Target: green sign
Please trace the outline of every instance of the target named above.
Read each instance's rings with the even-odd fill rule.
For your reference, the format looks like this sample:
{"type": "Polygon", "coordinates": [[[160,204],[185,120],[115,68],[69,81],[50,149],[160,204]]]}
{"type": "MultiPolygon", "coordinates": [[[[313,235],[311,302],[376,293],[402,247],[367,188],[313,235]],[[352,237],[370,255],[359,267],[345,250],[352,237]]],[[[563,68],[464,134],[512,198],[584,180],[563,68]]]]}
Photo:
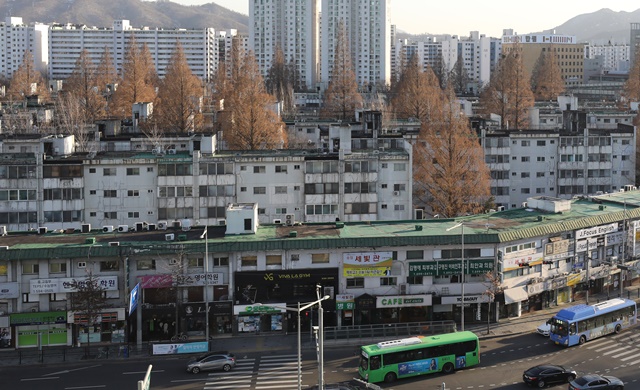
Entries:
{"type": "Polygon", "coordinates": [[[249,314],[247,315],[256,314],[268,314],[279,313],[282,311],[279,309],[274,307],[266,306],[260,305],[262,306],[247,306],[242,314],[249,314]]]}
{"type": "Polygon", "coordinates": [[[354,310],[355,308],[355,302],[336,302],[336,310],[354,310]]]}
{"type": "Polygon", "coordinates": [[[56,311],[54,312],[46,312],[24,313],[18,313],[10,315],[10,322],[12,326],[32,325],[55,324],[66,324],[67,320],[67,315],[66,311],[56,311]]]}
{"type": "MultiPolygon", "coordinates": [[[[436,261],[416,262],[409,263],[409,276],[443,276],[461,274],[462,260],[434,260],[436,261]]],[[[465,274],[475,275],[493,271],[494,263],[492,259],[482,260],[484,259],[465,259],[465,274]]]]}

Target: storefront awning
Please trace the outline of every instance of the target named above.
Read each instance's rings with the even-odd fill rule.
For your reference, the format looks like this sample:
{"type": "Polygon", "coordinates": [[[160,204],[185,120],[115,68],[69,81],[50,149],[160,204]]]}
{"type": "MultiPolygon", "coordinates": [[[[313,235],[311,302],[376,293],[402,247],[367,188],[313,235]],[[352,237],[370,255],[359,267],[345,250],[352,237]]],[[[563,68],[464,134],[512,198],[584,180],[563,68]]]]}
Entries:
{"type": "Polygon", "coordinates": [[[528,294],[525,287],[514,287],[516,288],[505,289],[504,292],[505,304],[509,304],[523,301],[528,300],[528,294]]]}

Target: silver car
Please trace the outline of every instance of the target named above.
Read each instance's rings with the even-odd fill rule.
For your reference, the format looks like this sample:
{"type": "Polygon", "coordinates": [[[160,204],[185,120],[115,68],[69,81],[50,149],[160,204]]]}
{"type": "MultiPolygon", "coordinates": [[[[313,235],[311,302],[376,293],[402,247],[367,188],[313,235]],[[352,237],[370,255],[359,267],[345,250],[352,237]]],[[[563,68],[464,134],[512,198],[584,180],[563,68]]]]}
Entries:
{"type": "Polygon", "coordinates": [[[197,374],[201,371],[212,370],[222,370],[226,372],[230,371],[236,364],[235,357],[233,354],[226,352],[213,352],[202,355],[197,358],[190,361],[187,365],[187,371],[192,373],[197,374]]]}

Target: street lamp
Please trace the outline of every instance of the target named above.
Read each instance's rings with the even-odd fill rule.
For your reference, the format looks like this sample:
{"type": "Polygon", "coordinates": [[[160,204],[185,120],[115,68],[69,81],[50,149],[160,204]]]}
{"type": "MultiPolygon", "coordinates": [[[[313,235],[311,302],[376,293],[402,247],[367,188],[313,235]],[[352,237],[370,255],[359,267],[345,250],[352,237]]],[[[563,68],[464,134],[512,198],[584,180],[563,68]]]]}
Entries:
{"type": "Polygon", "coordinates": [[[205,238],[205,256],[204,260],[205,282],[205,288],[204,292],[205,304],[205,339],[207,343],[207,351],[209,351],[209,339],[210,335],[209,326],[209,307],[208,286],[209,282],[208,277],[208,226],[205,227],[204,231],[200,237],[201,239],[205,238]]]}
{"type": "Polygon", "coordinates": [[[457,224],[450,228],[446,229],[448,231],[461,227],[461,330],[464,331],[464,311],[465,307],[464,290],[464,279],[465,274],[464,255],[464,222],[462,222],[457,224]]]}
{"type": "MultiPolygon", "coordinates": [[[[328,294],[317,300],[309,303],[305,303],[303,307],[299,301],[297,304],[297,309],[275,305],[271,305],[267,304],[264,306],[271,307],[288,311],[297,312],[297,332],[298,354],[298,390],[302,390],[302,376],[301,365],[302,361],[301,342],[301,312],[308,309],[317,304],[319,304],[321,311],[322,309],[321,302],[331,298],[328,294]]],[[[263,306],[262,303],[254,303],[253,306],[263,306]]],[[[322,314],[320,314],[320,321],[322,321],[322,314]]],[[[319,389],[322,389],[321,384],[320,384],[319,389]]]]}

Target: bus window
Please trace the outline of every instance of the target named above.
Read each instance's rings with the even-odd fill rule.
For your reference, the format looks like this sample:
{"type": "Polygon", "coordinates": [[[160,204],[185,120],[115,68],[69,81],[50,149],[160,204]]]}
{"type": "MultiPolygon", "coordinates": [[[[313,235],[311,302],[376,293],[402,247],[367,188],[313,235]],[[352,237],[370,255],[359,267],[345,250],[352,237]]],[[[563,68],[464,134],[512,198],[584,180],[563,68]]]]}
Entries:
{"type": "Polygon", "coordinates": [[[380,361],[380,356],[372,356],[370,360],[370,369],[372,370],[376,370],[381,368],[380,361]]]}
{"type": "Polygon", "coordinates": [[[569,334],[571,335],[575,335],[576,333],[576,323],[571,323],[569,327],[569,334]]]}

